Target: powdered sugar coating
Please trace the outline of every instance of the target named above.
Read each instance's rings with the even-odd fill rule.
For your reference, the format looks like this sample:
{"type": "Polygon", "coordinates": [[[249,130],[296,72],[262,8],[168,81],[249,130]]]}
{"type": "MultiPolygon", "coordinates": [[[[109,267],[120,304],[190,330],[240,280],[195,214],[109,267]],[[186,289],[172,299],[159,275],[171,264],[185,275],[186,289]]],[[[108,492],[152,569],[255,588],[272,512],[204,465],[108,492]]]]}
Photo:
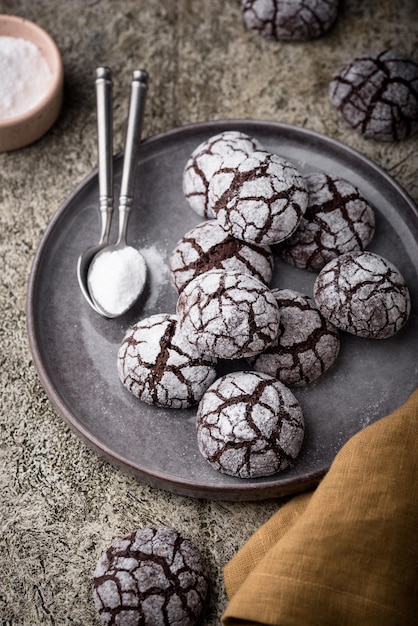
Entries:
{"type": "Polygon", "coordinates": [[[293,394],[281,382],[266,374],[258,372],[233,372],[216,380],[205,393],[199,405],[197,415],[197,439],[200,452],[213,468],[225,474],[243,478],[254,478],[273,474],[287,467],[298,455],[303,441],[304,433],[304,420],[301,408],[293,394]]]}
{"type": "Polygon", "coordinates": [[[321,173],[314,173],[304,177],[307,183],[309,196],[308,207],[298,227],[291,237],[284,241],[280,247],[280,254],[289,263],[298,267],[315,271],[320,271],[324,265],[341,254],[356,250],[363,250],[372,239],[375,227],[375,218],[373,209],[359,190],[346,180],[321,173]]]}
{"type": "Polygon", "coordinates": [[[136,626],[157,624],[163,626],[192,626],[197,624],[207,597],[208,583],[205,564],[199,551],[193,542],[173,529],[162,527],[140,529],[114,542],[99,559],[94,574],[93,598],[95,606],[103,623],[112,626],[136,626]]]}
{"type": "Polygon", "coordinates": [[[361,337],[382,339],[392,336],[404,326],[408,319],[411,307],[409,291],[403,277],[395,266],[386,259],[372,252],[352,252],[341,256],[328,263],[320,272],[314,284],[314,299],[321,313],[336,326],[340,329],[361,337]]]}
{"type": "Polygon", "coordinates": [[[346,63],[336,74],[330,84],[329,94],[331,102],[336,108],[340,117],[361,135],[365,137],[385,141],[401,140],[409,136],[418,124],[418,64],[403,54],[388,50],[362,55],[346,63]]]}
{"type": "Polygon", "coordinates": [[[287,289],[273,289],[272,291],[278,303],[280,312],[280,321],[279,332],[277,341],[263,352],[250,361],[255,370],[267,373],[289,386],[303,386],[314,381],[327,370],[335,361],[339,352],[340,342],[338,330],[321,315],[312,298],[298,292],[287,289]]]}
{"type": "Polygon", "coordinates": [[[241,8],[245,25],[250,29],[266,37],[281,40],[303,41],[321,37],[329,30],[337,18],[339,5],[339,0],[241,0],[241,8]]]}
{"type": "Polygon", "coordinates": [[[273,256],[271,250],[268,246],[260,246],[238,240],[227,233],[215,220],[201,223],[186,233],[173,250],[169,262],[172,282],[175,288],[179,291],[196,276],[212,269],[222,269],[250,274],[266,284],[271,280],[273,268],[273,256]]]}
{"type": "Polygon", "coordinates": [[[218,172],[213,175],[209,184],[209,203],[217,220],[226,231],[239,239],[262,245],[278,243],[290,236],[296,229],[305,212],[308,202],[308,193],[304,178],[290,162],[277,155],[259,151],[255,151],[237,165],[226,158],[218,172]]]}
{"type": "Polygon", "coordinates": [[[279,323],[279,310],[274,296],[265,285],[253,277],[242,273],[222,270],[212,270],[195,278],[186,285],[180,294],[177,303],[177,313],[181,331],[198,351],[204,354],[226,359],[233,359],[252,356],[262,351],[276,339],[279,323]]]}
{"type": "Polygon", "coordinates": [[[198,145],[192,153],[186,164],[183,174],[183,192],[191,208],[199,215],[206,218],[212,218],[213,214],[208,204],[208,188],[210,179],[219,168],[224,158],[228,156],[232,163],[237,164],[255,150],[263,150],[262,144],[257,140],[240,131],[225,131],[215,135],[198,145]]]}
{"type": "Polygon", "coordinates": [[[216,360],[208,356],[203,356],[195,350],[178,330],[178,323],[175,315],[167,314],[155,314],[138,322],[127,332],[118,352],[117,366],[119,377],[123,385],[134,395],[146,403],[167,408],[185,408],[196,404],[216,376],[216,360]]]}

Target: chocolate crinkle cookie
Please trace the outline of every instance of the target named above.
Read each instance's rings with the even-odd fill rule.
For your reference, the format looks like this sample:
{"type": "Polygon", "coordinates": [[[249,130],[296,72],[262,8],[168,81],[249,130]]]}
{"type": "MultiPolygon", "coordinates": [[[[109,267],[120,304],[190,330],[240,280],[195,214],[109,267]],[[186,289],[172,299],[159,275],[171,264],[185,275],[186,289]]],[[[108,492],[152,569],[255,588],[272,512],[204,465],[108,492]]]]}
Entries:
{"type": "Polygon", "coordinates": [[[234,237],[250,242],[263,245],[278,243],[291,235],[297,228],[306,210],[308,202],[308,192],[304,178],[298,171],[293,164],[277,155],[261,151],[255,151],[237,165],[225,157],[221,167],[214,175],[209,184],[209,204],[219,224],[234,237]]]}
{"type": "Polygon", "coordinates": [[[236,165],[255,150],[263,150],[262,144],[256,139],[241,131],[225,131],[211,137],[200,144],[195,148],[187,162],[183,174],[183,192],[191,208],[199,215],[206,218],[212,218],[213,214],[208,204],[208,190],[210,179],[219,168],[224,158],[229,157],[230,161],[236,165]]]}
{"type": "Polygon", "coordinates": [[[279,247],[279,253],[287,262],[297,267],[319,272],[325,264],[338,256],[347,252],[364,249],[373,238],[375,227],[375,217],[373,209],[359,190],[350,183],[342,178],[320,173],[313,173],[305,177],[307,183],[309,196],[308,207],[297,229],[292,236],[283,242],[279,247]]]}
{"type": "Polygon", "coordinates": [[[331,27],[338,16],[339,0],[241,0],[241,8],[244,22],[247,28],[258,33],[263,36],[279,40],[300,41],[309,40],[323,36],[331,27]]]}
{"type": "Polygon", "coordinates": [[[312,298],[292,290],[286,289],[281,290],[273,289],[272,291],[278,303],[280,312],[280,322],[278,340],[261,354],[250,360],[254,369],[269,374],[289,386],[303,386],[314,381],[332,366],[338,356],[340,345],[339,332],[331,323],[324,318],[316,306],[312,298]]]}
{"type": "Polygon", "coordinates": [[[166,408],[186,408],[198,403],[204,392],[216,377],[216,359],[209,356],[202,356],[185,338],[178,330],[178,321],[176,315],[166,314],[155,314],[138,322],[127,332],[118,351],[117,366],[119,377],[122,383],[132,394],[148,404],[166,408]]]}
{"type": "Polygon", "coordinates": [[[214,219],[199,224],[185,234],[175,247],[170,257],[169,263],[172,283],[179,293],[188,282],[198,275],[213,269],[221,269],[240,272],[254,276],[266,284],[271,281],[273,269],[273,255],[270,247],[247,243],[237,239],[229,234],[214,219]]]}
{"type": "Polygon", "coordinates": [[[192,626],[197,624],[207,598],[208,584],[205,564],[198,549],[191,540],[172,529],[163,527],[140,529],[114,542],[101,557],[94,572],[93,596],[95,606],[103,623],[112,626],[192,626]]]}
{"type": "Polygon", "coordinates": [[[253,356],[263,350],[276,339],[279,325],[279,312],[277,303],[271,291],[256,278],[242,273],[222,270],[212,270],[196,277],[186,285],[179,295],[177,303],[177,312],[180,330],[198,352],[215,357],[227,359],[235,359],[253,356]]]}
{"type": "Polygon", "coordinates": [[[314,297],[316,304],[323,315],[339,329],[361,337],[381,339],[390,337],[399,331],[408,320],[411,306],[409,290],[402,275],[396,267],[385,258],[370,252],[351,252],[334,259],[321,270],[314,284],[314,297]]]}
{"type": "Polygon", "coordinates": [[[402,140],[409,136],[418,124],[418,64],[401,53],[386,50],[362,55],[346,63],[335,75],[330,85],[330,100],[337,110],[340,117],[361,135],[367,138],[385,141],[402,140]]]}
{"type": "Polygon", "coordinates": [[[207,391],[199,404],[197,415],[197,439],[200,452],[213,468],[225,474],[242,478],[254,478],[273,474],[286,468],[298,456],[304,437],[304,419],[300,405],[289,389],[273,377],[259,372],[241,371],[228,374],[216,380],[207,391]]]}

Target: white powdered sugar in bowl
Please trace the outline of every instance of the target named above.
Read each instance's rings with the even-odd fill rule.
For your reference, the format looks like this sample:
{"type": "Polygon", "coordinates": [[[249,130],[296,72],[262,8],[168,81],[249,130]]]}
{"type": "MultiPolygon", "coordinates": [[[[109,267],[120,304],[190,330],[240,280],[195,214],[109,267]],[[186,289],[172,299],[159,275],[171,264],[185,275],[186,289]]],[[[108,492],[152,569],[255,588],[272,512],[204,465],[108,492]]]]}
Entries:
{"type": "Polygon", "coordinates": [[[15,150],[29,145],[40,139],[55,123],[60,113],[64,95],[64,68],[60,52],[52,37],[37,24],[19,16],[0,14],[0,152],[15,150]]]}
{"type": "Polygon", "coordinates": [[[52,79],[52,72],[45,58],[37,46],[30,41],[20,38],[5,36],[0,36],[0,119],[4,120],[16,117],[25,113],[35,106],[44,96],[50,87],[52,79]]]}

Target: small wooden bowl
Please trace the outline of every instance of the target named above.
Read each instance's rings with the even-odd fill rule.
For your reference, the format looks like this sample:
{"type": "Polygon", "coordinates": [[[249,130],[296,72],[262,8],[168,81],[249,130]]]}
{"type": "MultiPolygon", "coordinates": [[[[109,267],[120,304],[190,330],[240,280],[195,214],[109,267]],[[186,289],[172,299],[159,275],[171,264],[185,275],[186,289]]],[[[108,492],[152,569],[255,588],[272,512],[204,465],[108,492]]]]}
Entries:
{"type": "Polygon", "coordinates": [[[41,28],[33,22],[17,16],[0,14],[0,36],[14,37],[27,40],[36,45],[45,58],[51,70],[52,75],[50,84],[41,100],[26,112],[14,117],[6,119],[0,119],[0,152],[13,150],[31,144],[47,132],[55,122],[61,109],[63,96],[63,65],[60,53],[53,39],[41,28]]]}

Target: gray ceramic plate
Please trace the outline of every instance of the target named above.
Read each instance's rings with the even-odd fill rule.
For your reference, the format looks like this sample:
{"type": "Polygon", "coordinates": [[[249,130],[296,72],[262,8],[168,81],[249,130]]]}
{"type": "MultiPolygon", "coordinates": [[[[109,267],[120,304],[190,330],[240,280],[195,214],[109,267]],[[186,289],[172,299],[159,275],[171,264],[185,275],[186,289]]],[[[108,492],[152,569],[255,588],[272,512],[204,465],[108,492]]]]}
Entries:
{"type": "MultiPolygon", "coordinates": [[[[198,124],[177,129],[145,140],[141,146],[137,179],[136,201],[129,226],[128,240],[143,250],[150,267],[149,285],[138,309],[117,320],[104,320],[92,311],[83,299],[77,283],[76,265],[79,254],[99,239],[97,172],[93,172],[74,191],[59,209],[44,235],[34,261],[28,292],[28,324],[30,343],[35,363],[46,391],[57,410],[83,440],[111,462],[152,485],[190,496],[221,500],[253,500],[295,493],[314,485],[326,472],[339,449],[356,432],[399,406],[418,385],[418,323],[417,308],[418,286],[418,210],[409,197],[385,172],[359,153],[331,139],[307,130],[276,123],[245,120],[232,120],[198,124]],[[128,393],[119,382],[116,370],[117,350],[126,330],[136,320],[154,313],[175,311],[176,295],[168,280],[167,261],[172,249],[182,235],[201,220],[187,205],[182,193],[182,170],[194,147],[219,131],[238,129],[259,139],[267,149],[292,161],[302,172],[323,171],[346,178],[359,188],[374,207],[377,217],[376,235],[369,249],[386,257],[398,267],[408,283],[413,299],[412,315],[404,329],[393,338],[373,341],[343,334],[339,360],[323,377],[307,388],[294,391],[305,413],[306,435],[300,455],[292,467],[271,477],[249,480],[236,479],[216,473],[199,454],[195,437],[195,410],[160,410],[142,403],[128,393]]],[[[275,287],[296,289],[311,295],[315,274],[296,269],[278,260],[273,281],[275,287]]],[[[119,154],[115,159],[115,192],[118,193],[122,162],[119,154]]]]}

